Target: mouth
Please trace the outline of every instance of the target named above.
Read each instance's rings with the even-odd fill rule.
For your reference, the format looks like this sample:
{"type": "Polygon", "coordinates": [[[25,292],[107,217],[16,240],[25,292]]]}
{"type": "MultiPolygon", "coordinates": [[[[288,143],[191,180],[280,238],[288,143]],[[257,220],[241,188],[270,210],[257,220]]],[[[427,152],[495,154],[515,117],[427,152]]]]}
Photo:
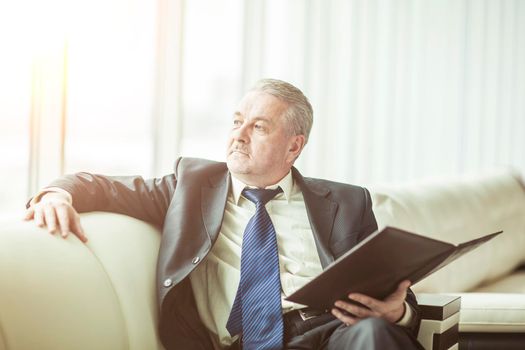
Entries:
{"type": "Polygon", "coordinates": [[[233,150],[232,151],[231,149],[230,154],[234,154],[236,153],[246,155],[248,155],[248,152],[242,150],[236,149],[233,150]]]}

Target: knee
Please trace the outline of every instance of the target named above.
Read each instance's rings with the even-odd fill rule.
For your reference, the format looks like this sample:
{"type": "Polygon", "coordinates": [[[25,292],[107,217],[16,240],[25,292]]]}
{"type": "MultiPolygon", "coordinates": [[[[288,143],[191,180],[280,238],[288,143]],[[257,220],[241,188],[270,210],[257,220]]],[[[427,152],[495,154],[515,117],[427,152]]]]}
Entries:
{"type": "Polygon", "coordinates": [[[383,319],[371,317],[359,321],[355,324],[349,327],[342,327],[331,336],[328,349],[415,349],[414,345],[407,334],[401,330],[401,328],[383,319]]]}
{"type": "Polygon", "coordinates": [[[342,327],[331,336],[330,341],[331,346],[328,348],[337,349],[378,349],[391,348],[384,345],[389,343],[389,342],[392,325],[384,319],[371,317],[363,319],[351,326],[347,327],[342,327]]]}
{"type": "Polygon", "coordinates": [[[356,331],[363,331],[369,333],[375,333],[382,332],[389,329],[391,327],[391,323],[381,318],[375,317],[370,317],[361,320],[352,326],[356,331]]]}

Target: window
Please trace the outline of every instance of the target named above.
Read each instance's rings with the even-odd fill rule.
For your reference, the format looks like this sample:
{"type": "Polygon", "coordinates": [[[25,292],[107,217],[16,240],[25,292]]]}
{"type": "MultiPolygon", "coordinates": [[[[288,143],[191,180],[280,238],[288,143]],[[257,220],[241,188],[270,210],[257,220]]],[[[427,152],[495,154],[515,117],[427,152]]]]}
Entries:
{"type": "Polygon", "coordinates": [[[225,160],[226,138],[232,114],[242,92],[241,82],[243,57],[242,50],[242,1],[238,0],[221,1],[207,0],[187,1],[185,11],[183,74],[182,103],[183,127],[181,147],[181,155],[200,157],[219,160],[225,160]]]}
{"type": "Polygon", "coordinates": [[[27,175],[29,167],[29,135],[30,131],[29,122],[31,99],[31,68],[32,64],[31,53],[28,49],[27,45],[23,45],[28,39],[23,30],[24,23],[16,22],[13,15],[20,13],[22,9],[12,8],[4,8],[5,5],[0,5],[0,45],[2,52],[0,63],[0,150],[1,157],[0,165],[0,216],[4,216],[9,211],[22,210],[28,193],[28,180],[27,175]],[[21,33],[21,36],[12,36],[16,32],[21,33]]]}
{"type": "Polygon", "coordinates": [[[82,22],[73,27],[69,39],[68,52],[67,121],[65,155],[65,172],[88,171],[98,173],[119,175],[132,174],[151,175],[153,150],[151,141],[152,129],[153,98],[155,78],[156,29],[156,1],[106,1],[98,0],[89,3],[83,10],[82,22]]]}

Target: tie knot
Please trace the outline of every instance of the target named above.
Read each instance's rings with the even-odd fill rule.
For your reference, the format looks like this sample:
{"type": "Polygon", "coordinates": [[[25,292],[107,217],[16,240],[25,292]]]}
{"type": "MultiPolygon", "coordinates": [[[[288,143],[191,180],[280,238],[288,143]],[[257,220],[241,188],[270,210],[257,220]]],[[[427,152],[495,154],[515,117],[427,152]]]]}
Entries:
{"type": "Polygon", "coordinates": [[[273,198],[279,193],[283,190],[279,187],[276,189],[244,189],[242,193],[244,196],[246,198],[257,205],[260,204],[264,205],[273,198]]]}

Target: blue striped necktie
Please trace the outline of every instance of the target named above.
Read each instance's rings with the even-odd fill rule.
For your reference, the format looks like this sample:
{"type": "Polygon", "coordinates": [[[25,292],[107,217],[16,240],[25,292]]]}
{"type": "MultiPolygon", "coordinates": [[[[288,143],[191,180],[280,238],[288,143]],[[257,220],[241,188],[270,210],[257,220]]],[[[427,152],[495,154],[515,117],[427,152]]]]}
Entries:
{"type": "Polygon", "coordinates": [[[255,189],[244,189],[243,196],[256,204],[256,211],[254,215],[249,221],[244,232],[242,245],[240,282],[226,327],[231,335],[242,334],[243,350],[275,350],[283,348],[283,323],[281,305],[281,289],[277,243],[275,230],[265,206],[265,204],[283,190],[279,188],[275,190],[255,189]]]}

